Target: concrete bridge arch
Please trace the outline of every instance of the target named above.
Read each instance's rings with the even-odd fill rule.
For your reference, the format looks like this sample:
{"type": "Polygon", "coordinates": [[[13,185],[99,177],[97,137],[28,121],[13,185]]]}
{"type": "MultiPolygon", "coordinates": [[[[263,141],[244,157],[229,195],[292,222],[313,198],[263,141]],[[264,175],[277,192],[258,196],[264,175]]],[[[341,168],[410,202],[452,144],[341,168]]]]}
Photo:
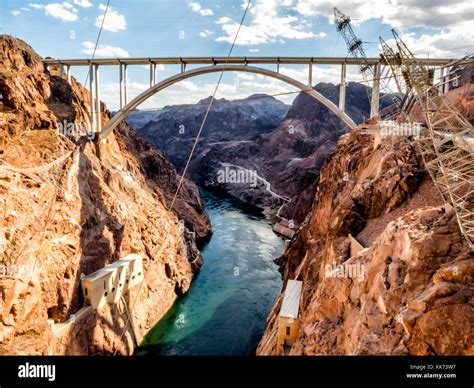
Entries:
{"type": "Polygon", "coordinates": [[[281,73],[258,67],[242,65],[227,65],[216,65],[203,67],[182,72],[166,79],[152,86],[124,106],[104,127],[100,133],[100,137],[103,139],[120,124],[129,113],[137,108],[142,103],[157,93],[180,81],[201,75],[218,72],[244,72],[258,74],[279,80],[295,87],[311,96],[324,105],[345,123],[349,128],[353,129],[357,126],[351,118],[335,104],[318,92],[303,83],[281,73]]]}

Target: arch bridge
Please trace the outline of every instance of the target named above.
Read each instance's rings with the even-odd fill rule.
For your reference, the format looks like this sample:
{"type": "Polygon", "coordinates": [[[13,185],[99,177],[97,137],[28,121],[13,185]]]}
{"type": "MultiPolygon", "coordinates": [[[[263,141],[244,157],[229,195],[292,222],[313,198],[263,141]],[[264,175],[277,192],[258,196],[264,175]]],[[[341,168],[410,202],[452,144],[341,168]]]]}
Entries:
{"type": "MultiPolygon", "coordinates": [[[[356,128],[356,123],[346,114],[346,66],[357,66],[368,63],[374,66],[376,76],[373,81],[371,96],[371,117],[378,115],[379,110],[380,80],[387,76],[390,69],[386,67],[380,58],[372,58],[365,59],[337,57],[194,57],[182,58],[172,57],[170,58],[121,58],[99,59],[46,59],[42,61],[47,67],[59,68],[61,76],[70,82],[71,76],[71,69],[75,67],[85,67],[89,68],[90,118],[93,132],[99,133],[104,139],[127,115],[150,97],[172,85],[186,79],[205,74],[220,72],[244,72],[258,74],[282,81],[308,94],[327,107],[351,129],[356,128]],[[115,66],[119,68],[119,82],[120,110],[102,129],[101,123],[100,90],[100,82],[99,69],[105,66],[115,66]],[[337,105],[312,88],[313,82],[313,65],[331,65],[340,67],[339,100],[337,105]],[[130,66],[140,66],[149,65],[149,88],[132,100],[128,101],[127,71],[130,66]],[[299,65],[308,67],[308,78],[306,84],[281,73],[280,65],[299,65]],[[180,65],[180,73],[157,82],[157,65],[180,65]],[[268,70],[269,65],[275,66],[275,70],[268,70]],[[188,66],[199,66],[192,69],[187,70],[188,66]]],[[[447,66],[454,59],[439,59],[427,58],[419,60],[425,65],[433,68],[447,66]]]]}

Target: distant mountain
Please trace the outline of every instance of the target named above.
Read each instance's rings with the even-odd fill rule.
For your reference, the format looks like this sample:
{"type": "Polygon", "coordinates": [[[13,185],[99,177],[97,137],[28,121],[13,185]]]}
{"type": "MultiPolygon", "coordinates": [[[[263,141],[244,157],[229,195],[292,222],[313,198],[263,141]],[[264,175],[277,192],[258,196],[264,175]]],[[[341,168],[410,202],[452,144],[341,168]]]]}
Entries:
{"type": "MultiPolygon", "coordinates": [[[[319,171],[329,154],[333,152],[340,136],[348,131],[347,126],[332,112],[312,97],[302,92],[296,98],[290,108],[274,98],[263,95],[254,95],[244,100],[230,101],[223,99],[215,101],[187,175],[199,185],[230,194],[246,202],[267,210],[269,214],[278,214],[284,218],[293,220],[296,224],[301,223],[309,212],[319,177],[319,171]],[[257,182],[237,182],[232,179],[223,180],[218,177],[227,169],[243,174],[257,172],[257,182]]],[[[139,134],[164,151],[181,172],[188,157],[199,126],[209,102],[208,98],[196,104],[164,107],[155,120],[138,129],[139,134]]],[[[370,88],[358,83],[348,83],[346,90],[346,111],[355,122],[360,123],[370,114],[370,88]]],[[[337,104],[339,97],[339,87],[329,83],[320,83],[315,86],[316,90],[337,104]]]]}
{"type": "Polygon", "coordinates": [[[133,128],[140,128],[144,126],[150,122],[156,119],[162,109],[156,110],[139,110],[131,112],[127,116],[125,121],[133,128]]]}
{"type": "MultiPolygon", "coordinates": [[[[259,136],[275,129],[288,112],[289,106],[274,98],[266,95],[259,94],[240,100],[229,101],[224,99],[215,100],[210,112],[195,155],[197,155],[207,147],[235,141],[253,141],[259,136]]],[[[164,151],[175,165],[178,171],[181,172],[192,147],[195,138],[208,106],[211,96],[195,104],[167,106],[157,113],[155,117],[145,125],[139,125],[147,120],[149,116],[148,112],[134,112],[132,119],[127,121],[142,136],[158,148],[164,151]]]]}
{"type": "MultiPolygon", "coordinates": [[[[327,108],[306,93],[299,93],[284,119],[274,131],[264,134],[252,142],[237,142],[209,147],[207,151],[193,159],[190,176],[197,184],[225,191],[244,201],[262,208],[271,209],[273,214],[277,213],[284,218],[294,220],[295,224],[301,223],[309,212],[319,177],[319,171],[329,154],[333,152],[340,136],[349,130],[340,119],[327,108]],[[249,184],[221,183],[216,177],[227,163],[258,172],[259,178],[256,187],[249,187],[249,184]],[[279,197],[289,197],[291,201],[283,206],[285,200],[279,197]]],[[[346,90],[347,114],[360,124],[370,114],[369,89],[363,85],[356,83],[348,83],[346,90]]],[[[327,83],[320,83],[314,87],[319,92],[336,104],[339,97],[339,86],[327,83]]]]}

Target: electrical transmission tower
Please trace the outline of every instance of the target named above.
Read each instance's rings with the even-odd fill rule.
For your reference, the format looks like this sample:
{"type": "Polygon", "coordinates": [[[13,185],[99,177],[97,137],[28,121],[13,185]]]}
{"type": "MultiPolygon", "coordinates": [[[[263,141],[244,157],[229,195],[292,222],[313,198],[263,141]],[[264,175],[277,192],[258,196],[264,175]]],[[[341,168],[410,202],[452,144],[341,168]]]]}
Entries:
{"type": "MultiPolygon", "coordinates": [[[[442,94],[440,86],[433,84],[433,71],[425,67],[422,62],[416,59],[395,30],[391,30],[396,43],[397,51],[391,50],[389,61],[397,85],[405,85],[405,89],[411,89],[415,100],[425,119],[427,128],[423,130],[418,142],[426,168],[444,200],[453,207],[461,232],[468,242],[471,248],[474,249],[474,133],[473,126],[463,116],[453,104],[446,95],[442,94]]],[[[410,113],[408,120],[418,121],[420,119],[413,116],[417,113],[410,113]]]]}
{"type": "Polygon", "coordinates": [[[341,33],[346,43],[347,48],[350,55],[355,58],[363,61],[359,69],[366,82],[368,82],[372,79],[374,74],[373,67],[368,61],[365,52],[363,48],[363,44],[362,40],[357,37],[354,32],[351,26],[351,21],[350,17],[341,12],[338,8],[334,7],[334,15],[337,31],[341,33]]]}
{"type": "Polygon", "coordinates": [[[390,101],[390,106],[378,112],[378,117],[386,119],[396,117],[400,112],[402,101],[396,94],[391,91],[388,85],[391,76],[389,77],[383,76],[381,72],[376,69],[374,65],[370,64],[365,53],[362,40],[355,35],[351,25],[351,18],[343,13],[338,8],[334,7],[334,18],[337,31],[342,35],[347,47],[349,54],[353,57],[362,61],[359,70],[363,77],[365,85],[369,86],[376,76],[379,79],[388,79],[388,81],[383,83],[379,83],[380,87],[385,93],[384,97],[388,97],[390,101]]]}

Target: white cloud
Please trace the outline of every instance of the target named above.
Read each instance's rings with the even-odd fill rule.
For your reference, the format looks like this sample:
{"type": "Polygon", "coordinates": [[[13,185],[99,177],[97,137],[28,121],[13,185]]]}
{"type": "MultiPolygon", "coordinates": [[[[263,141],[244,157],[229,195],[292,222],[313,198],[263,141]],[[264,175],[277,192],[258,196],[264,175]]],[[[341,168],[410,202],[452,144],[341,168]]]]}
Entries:
{"type": "MultiPolygon", "coordinates": [[[[99,45],[95,53],[95,57],[130,57],[129,53],[125,50],[119,47],[115,47],[107,45],[99,45]]],[[[88,41],[82,43],[83,48],[82,52],[88,55],[93,55],[94,51],[95,43],[88,41]]]]}
{"type": "MultiPolygon", "coordinates": [[[[450,29],[441,31],[432,35],[422,34],[419,36],[412,32],[402,34],[401,37],[407,46],[414,54],[421,57],[438,57],[452,58],[461,57],[474,50],[474,31],[470,22],[466,21],[457,25],[450,29]]],[[[391,39],[386,41],[390,46],[395,47],[395,42],[391,39]]]]}
{"type": "Polygon", "coordinates": [[[377,18],[381,18],[383,22],[397,28],[425,27],[438,28],[442,28],[451,27],[459,22],[474,19],[474,8],[471,0],[380,0],[376,1],[356,0],[339,0],[336,4],[334,1],[322,0],[317,1],[311,0],[298,0],[296,4],[295,8],[301,15],[308,16],[322,15],[328,17],[331,22],[333,22],[333,9],[334,5],[352,18],[353,23],[357,25],[367,20],[377,18]]]}
{"type": "MultiPolygon", "coordinates": [[[[292,15],[281,16],[282,11],[290,11],[293,7],[293,0],[257,0],[248,12],[252,18],[250,22],[245,24],[241,28],[236,44],[241,45],[255,45],[260,44],[284,42],[282,39],[305,39],[321,37],[307,28],[308,22],[302,18],[292,15]]],[[[218,37],[215,41],[232,43],[239,26],[238,22],[227,17],[222,17],[215,22],[219,25],[221,25],[224,35],[218,37]]]]}
{"type": "Polygon", "coordinates": [[[14,17],[15,15],[15,17],[21,14],[22,13],[18,10],[12,10],[11,12],[14,17]]]}
{"type": "MultiPolygon", "coordinates": [[[[123,14],[119,14],[116,10],[109,6],[104,22],[104,14],[98,16],[95,21],[95,25],[98,29],[103,25],[103,29],[112,32],[117,32],[122,30],[126,30],[127,24],[125,16],[123,14]]],[[[105,4],[99,4],[99,10],[104,11],[104,13],[107,8],[105,4]]]]}
{"type": "Polygon", "coordinates": [[[213,35],[214,35],[214,31],[213,31],[206,29],[204,31],[200,32],[200,34],[199,35],[204,38],[209,37],[213,35]]]}
{"type": "Polygon", "coordinates": [[[78,20],[78,10],[72,4],[67,2],[61,3],[50,3],[45,5],[33,3],[28,4],[30,7],[37,10],[43,9],[45,12],[45,14],[54,18],[59,19],[66,22],[72,22],[78,20]]]}
{"type": "MultiPolygon", "coordinates": [[[[342,12],[350,16],[353,24],[357,26],[370,19],[379,19],[383,22],[402,31],[402,38],[414,53],[421,56],[431,56],[458,57],[473,51],[474,32],[472,26],[472,21],[474,17],[474,6],[472,0],[382,0],[371,2],[364,0],[339,0],[336,5],[342,12]],[[418,27],[429,28],[435,30],[428,33],[414,33],[412,29],[418,27]]],[[[304,16],[326,16],[332,24],[334,17],[333,12],[334,2],[326,0],[317,1],[309,0],[296,0],[295,10],[304,16]]],[[[386,40],[392,36],[384,36],[386,40]]]]}
{"type": "MultiPolygon", "coordinates": [[[[165,66],[162,64],[157,64],[156,66],[156,70],[159,71],[163,71],[165,70],[165,66]]],[[[143,65],[143,68],[147,70],[148,72],[150,69],[150,65],[143,65]]]]}
{"type": "Polygon", "coordinates": [[[253,48],[249,49],[249,52],[254,53],[258,53],[260,50],[257,48],[251,49],[253,48]]]}
{"type": "Polygon", "coordinates": [[[210,9],[206,9],[202,8],[201,4],[196,2],[193,2],[188,4],[188,6],[195,12],[199,13],[203,16],[210,16],[214,15],[213,11],[210,9]]]}
{"type": "MultiPolygon", "coordinates": [[[[312,75],[313,85],[321,82],[328,83],[339,84],[341,79],[341,68],[338,66],[319,66],[313,65],[312,75]]],[[[307,85],[309,74],[308,66],[298,66],[292,67],[280,66],[280,73],[284,75],[288,76],[301,82],[307,85]]],[[[362,75],[360,74],[357,66],[347,66],[347,75],[346,80],[347,82],[356,81],[362,81],[362,75]]]]}
{"type": "Polygon", "coordinates": [[[93,4],[88,0],[73,0],[73,3],[79,6],[84,8],[88,8],[92,6],[93,4]]]}
{"type": "Polygon", "coordinates": [[[236,75],[237,78],[244,80],[254,80],[255,78],[256,77],[252,74],[240,72],[239,71],[236,75]]]}

